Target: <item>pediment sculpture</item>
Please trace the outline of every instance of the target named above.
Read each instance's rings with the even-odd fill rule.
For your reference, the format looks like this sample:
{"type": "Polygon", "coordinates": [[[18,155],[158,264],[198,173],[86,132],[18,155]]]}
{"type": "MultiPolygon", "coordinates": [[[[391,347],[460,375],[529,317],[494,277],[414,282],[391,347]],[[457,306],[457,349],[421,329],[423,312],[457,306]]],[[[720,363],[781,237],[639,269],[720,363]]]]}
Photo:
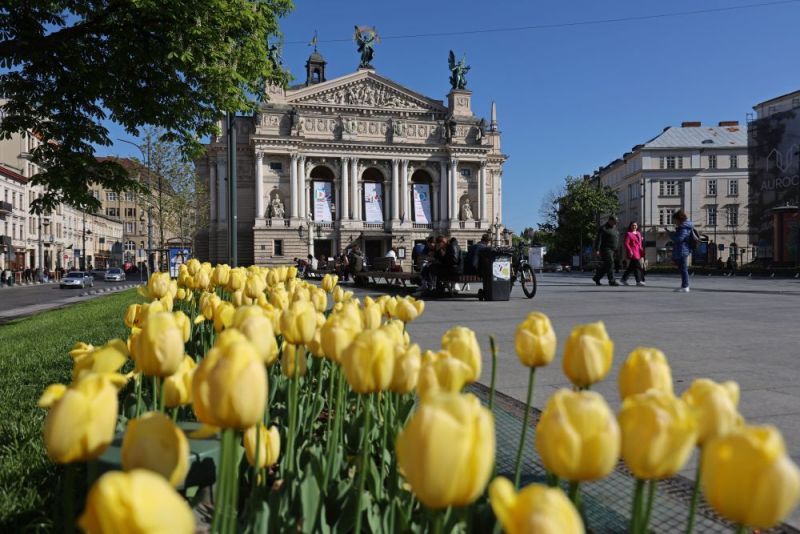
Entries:
{"type": "Polygon", "coordinates": [[[371,80],[366,80],[344,86],[333,88],[326,91],[321,91],[296,100],[297,103],[313,103],[346,106],[359,106],[385,108],[422,110],[430,108],[413,100],[408,96],[387,85],[371,80]]]}

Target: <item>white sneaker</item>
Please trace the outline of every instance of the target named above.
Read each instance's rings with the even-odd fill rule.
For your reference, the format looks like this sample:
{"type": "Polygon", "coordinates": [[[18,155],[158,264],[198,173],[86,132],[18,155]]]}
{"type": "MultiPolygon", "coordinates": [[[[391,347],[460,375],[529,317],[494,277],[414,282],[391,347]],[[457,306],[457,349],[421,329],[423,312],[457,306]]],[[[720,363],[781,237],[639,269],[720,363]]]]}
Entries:
{"type": "Polygon", "coordinates": [[[628,286],[630,285],[627,280],[620,280],[620,281],[623,285],[628,286]]]}
{"type": "Polygon", "coordinates": [[[637,282],[636,286],[646,286],[646,283],[644,282],[637,282]]]}
{"type": "Polygon", "coordinates": [[[687,293],[690,291],[689,287],[682,287],[674,290],[674,292],[682,292],[687,293]]]}

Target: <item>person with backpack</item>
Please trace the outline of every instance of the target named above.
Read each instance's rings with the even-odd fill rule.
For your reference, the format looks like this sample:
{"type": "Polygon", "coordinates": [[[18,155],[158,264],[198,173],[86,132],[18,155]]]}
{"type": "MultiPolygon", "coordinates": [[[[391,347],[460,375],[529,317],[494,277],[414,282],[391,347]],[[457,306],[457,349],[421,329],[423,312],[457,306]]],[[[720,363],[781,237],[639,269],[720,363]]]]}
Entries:
{"type": "Polygon", "coordinates": [[[641,263],[644,253],[642,236],[638,231],[638,223],[634,221],[630,223],[624,239],[624,247],[626,255],[628,259],[628,265],[626,270],[621,278],[622,285],[628,285],[627,281],[631,273],[633,273],[637,286],[644,286],[643,271],[641,263]]]}
{"type": "Polygon", "coordinates": [[[595,248],[595,254],[599,255],[602,263],[593,277],[593,281],[597,286],[601,285],[600,281],[604,275],[608,275],[608,286],[619,286],[614,277],[614,255],[619,243],[619,234],[616,228],[617,220],[615,216],[611,215],[605,224],[599,227],[594,246],[595,248]]]}
{"type": "Polygon", "coordinates": [[[684,210],[680,209],[673,214],[673,221],[676,227],[674,233],[667,229],[667,233],[672,241],[672,258],[680,270],[681,276],[681,287],[674,291],[688,293],[690,290],[689,285],[688,262],[688,257],[696,248],[699,241],[699,236],[693,226],[684,210]]]}

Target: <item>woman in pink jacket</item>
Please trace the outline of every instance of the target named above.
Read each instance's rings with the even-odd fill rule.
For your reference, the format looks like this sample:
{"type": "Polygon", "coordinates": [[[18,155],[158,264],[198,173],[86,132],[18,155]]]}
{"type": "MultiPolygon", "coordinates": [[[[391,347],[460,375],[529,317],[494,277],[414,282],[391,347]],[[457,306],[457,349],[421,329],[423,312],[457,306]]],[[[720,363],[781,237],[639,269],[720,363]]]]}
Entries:
{"type": "Polygon", "coordinates": [[[635,222],[631,222],[624,239],[624,246],[628,262],[627,268],[621,279],[622,284],[629,285],[627,280],[632,271],[635,278],[637,286],[645,286],[644,275],[641,262],[644,253],[642,236],[638,230],[638,224],[635,222]]]}

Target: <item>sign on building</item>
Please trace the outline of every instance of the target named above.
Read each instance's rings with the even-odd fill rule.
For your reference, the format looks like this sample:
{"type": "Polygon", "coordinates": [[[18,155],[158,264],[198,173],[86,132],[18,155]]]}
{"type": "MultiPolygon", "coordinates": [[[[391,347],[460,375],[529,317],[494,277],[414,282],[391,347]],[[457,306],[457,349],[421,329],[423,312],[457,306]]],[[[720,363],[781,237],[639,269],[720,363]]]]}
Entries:
{"type": "Polygon", "coordinates": [[[333,195],[333,186],[332,182],[322,181],[313,181],[314,215],[314,220],[318,222],[330,222],[334,219],[332,217],[333,195]]]}
{"type": "Polygon", "coordinates": [[[430,184],[413,184],[414,218],[414,222],[422,224],[428,224],[432,222],[430,192],[430,184]]]}
{"type": "Polygon", "coordinates": [[[381,223],[384,221],[383,216],[383,197],[382,184],[377,182],[364,182],[364,189],[365,222],[381,223]]]}

